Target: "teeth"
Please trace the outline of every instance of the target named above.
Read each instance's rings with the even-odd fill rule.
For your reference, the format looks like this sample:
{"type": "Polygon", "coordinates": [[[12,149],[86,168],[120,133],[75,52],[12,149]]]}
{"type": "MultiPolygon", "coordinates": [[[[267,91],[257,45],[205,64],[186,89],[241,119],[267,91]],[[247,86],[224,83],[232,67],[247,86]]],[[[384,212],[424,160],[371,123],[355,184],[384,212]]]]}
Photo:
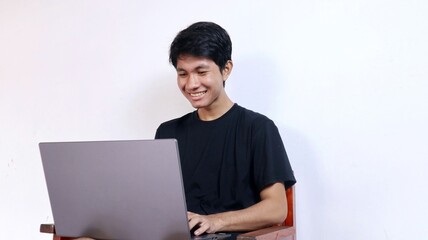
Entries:
{"type": "Polygon", "coordinates": [[[198,93],[191,93],[189,94],[193,97],[198,97],[203,95],[204,94],[206,93],[204,92],[200,92],[198,93]]]}

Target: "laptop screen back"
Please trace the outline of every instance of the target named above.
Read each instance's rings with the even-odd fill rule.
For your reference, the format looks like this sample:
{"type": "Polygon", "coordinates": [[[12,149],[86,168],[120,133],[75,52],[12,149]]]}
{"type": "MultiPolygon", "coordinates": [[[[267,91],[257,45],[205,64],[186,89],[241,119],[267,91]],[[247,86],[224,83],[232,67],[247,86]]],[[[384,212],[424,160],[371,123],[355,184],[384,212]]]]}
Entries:
{"type": "Polygon", "coordinates": [[[71,142],[43,143],[39,144],[57,235],[71,237],[88,236],[98,239],[121,239],[138,240],[145,239],[168,240],[190,239],[188,226],[178,151],[176,140],[170,139],[161,140],[102,141],[96,142],[71,142]]]}

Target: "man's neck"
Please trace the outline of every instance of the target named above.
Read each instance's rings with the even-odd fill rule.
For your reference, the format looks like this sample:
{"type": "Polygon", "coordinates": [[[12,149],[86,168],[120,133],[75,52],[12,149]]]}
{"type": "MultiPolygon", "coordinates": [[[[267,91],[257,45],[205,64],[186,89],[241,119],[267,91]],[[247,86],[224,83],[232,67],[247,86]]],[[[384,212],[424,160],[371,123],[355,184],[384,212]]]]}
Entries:
{"type": "Polygon", "coordinates": [[[205,121],[211,121],[219,118],[222,116],[231,109],[234,104],[228,97],[224,102],[220,103],[214,104],[214,106],[210,106],[205,108],[200,108],[197,110],[198,114],[200,120],[205,121]]]}

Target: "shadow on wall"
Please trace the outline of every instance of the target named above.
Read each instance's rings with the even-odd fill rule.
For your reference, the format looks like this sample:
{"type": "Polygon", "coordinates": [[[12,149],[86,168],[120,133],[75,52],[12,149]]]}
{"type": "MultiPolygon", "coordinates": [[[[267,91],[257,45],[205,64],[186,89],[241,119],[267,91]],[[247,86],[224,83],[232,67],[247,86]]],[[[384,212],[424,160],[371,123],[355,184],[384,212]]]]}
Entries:
{"type": "Polygon", "coordinates": [[[142,87],[140,91],[136,91],[135,101],[138,107],[137,117],[131,117],[136,120],[133,124],[138,131],[145,132],[149,131],[149,136],[153,138],[157,128],[161,123],[174,118],[180,117],[189,112],[194,110],[181,93],[178,88],[176,82],[176,76],[172,74],[163,76],[156,77],[156,80],[150,80],[148,84],[142,87]]]}
{"type": "Polygon", "coordinates": [[[296,186],[296,216],[297,224],[302,223],[303,226],[311,227],[308,229],[302,229],[298,230],[300,236],[305,239],[312,239],[311,234],[317,231],[317,227],[323,220],[321,217],[324,211],[323,206],[325,206],[326,199],[324,197],[324,186],[323,179],[321,178],[319,161],[313,148],[307,138],[300,132],[288,126],[278,126],[281,135],[291,164],[297,181],[296,186]]]}
{"type": "Polygon", "coordinates": [[[243,106],[255,111],[265,114],[269,116],[277,109],[275,109],[276,96],[281,94],[279,81],[283,81],[277,64],[265,56],[261,55],[251,55],[238,58],[234,62],[234,69],[230,78],[226,85],[228,93],[232,100],[243,106]]]}

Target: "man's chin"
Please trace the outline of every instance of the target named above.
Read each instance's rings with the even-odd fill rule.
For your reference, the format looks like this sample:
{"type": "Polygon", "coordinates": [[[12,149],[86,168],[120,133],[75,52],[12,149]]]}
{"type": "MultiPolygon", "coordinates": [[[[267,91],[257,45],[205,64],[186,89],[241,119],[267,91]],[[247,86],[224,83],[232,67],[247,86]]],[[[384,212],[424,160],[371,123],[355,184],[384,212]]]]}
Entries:
{"type": "Polygon", "coordinates": [[[204,104],[200,103],[201,102],[196,102],[190,101],[191,104],[193,108],[197,109],[205,107],[204,104]]]}
{"type": "Polygon", "coordinates": [[[192,105],[193,108],[197,109],[204,108],[202,106],[198,105],[192,105]]]}

